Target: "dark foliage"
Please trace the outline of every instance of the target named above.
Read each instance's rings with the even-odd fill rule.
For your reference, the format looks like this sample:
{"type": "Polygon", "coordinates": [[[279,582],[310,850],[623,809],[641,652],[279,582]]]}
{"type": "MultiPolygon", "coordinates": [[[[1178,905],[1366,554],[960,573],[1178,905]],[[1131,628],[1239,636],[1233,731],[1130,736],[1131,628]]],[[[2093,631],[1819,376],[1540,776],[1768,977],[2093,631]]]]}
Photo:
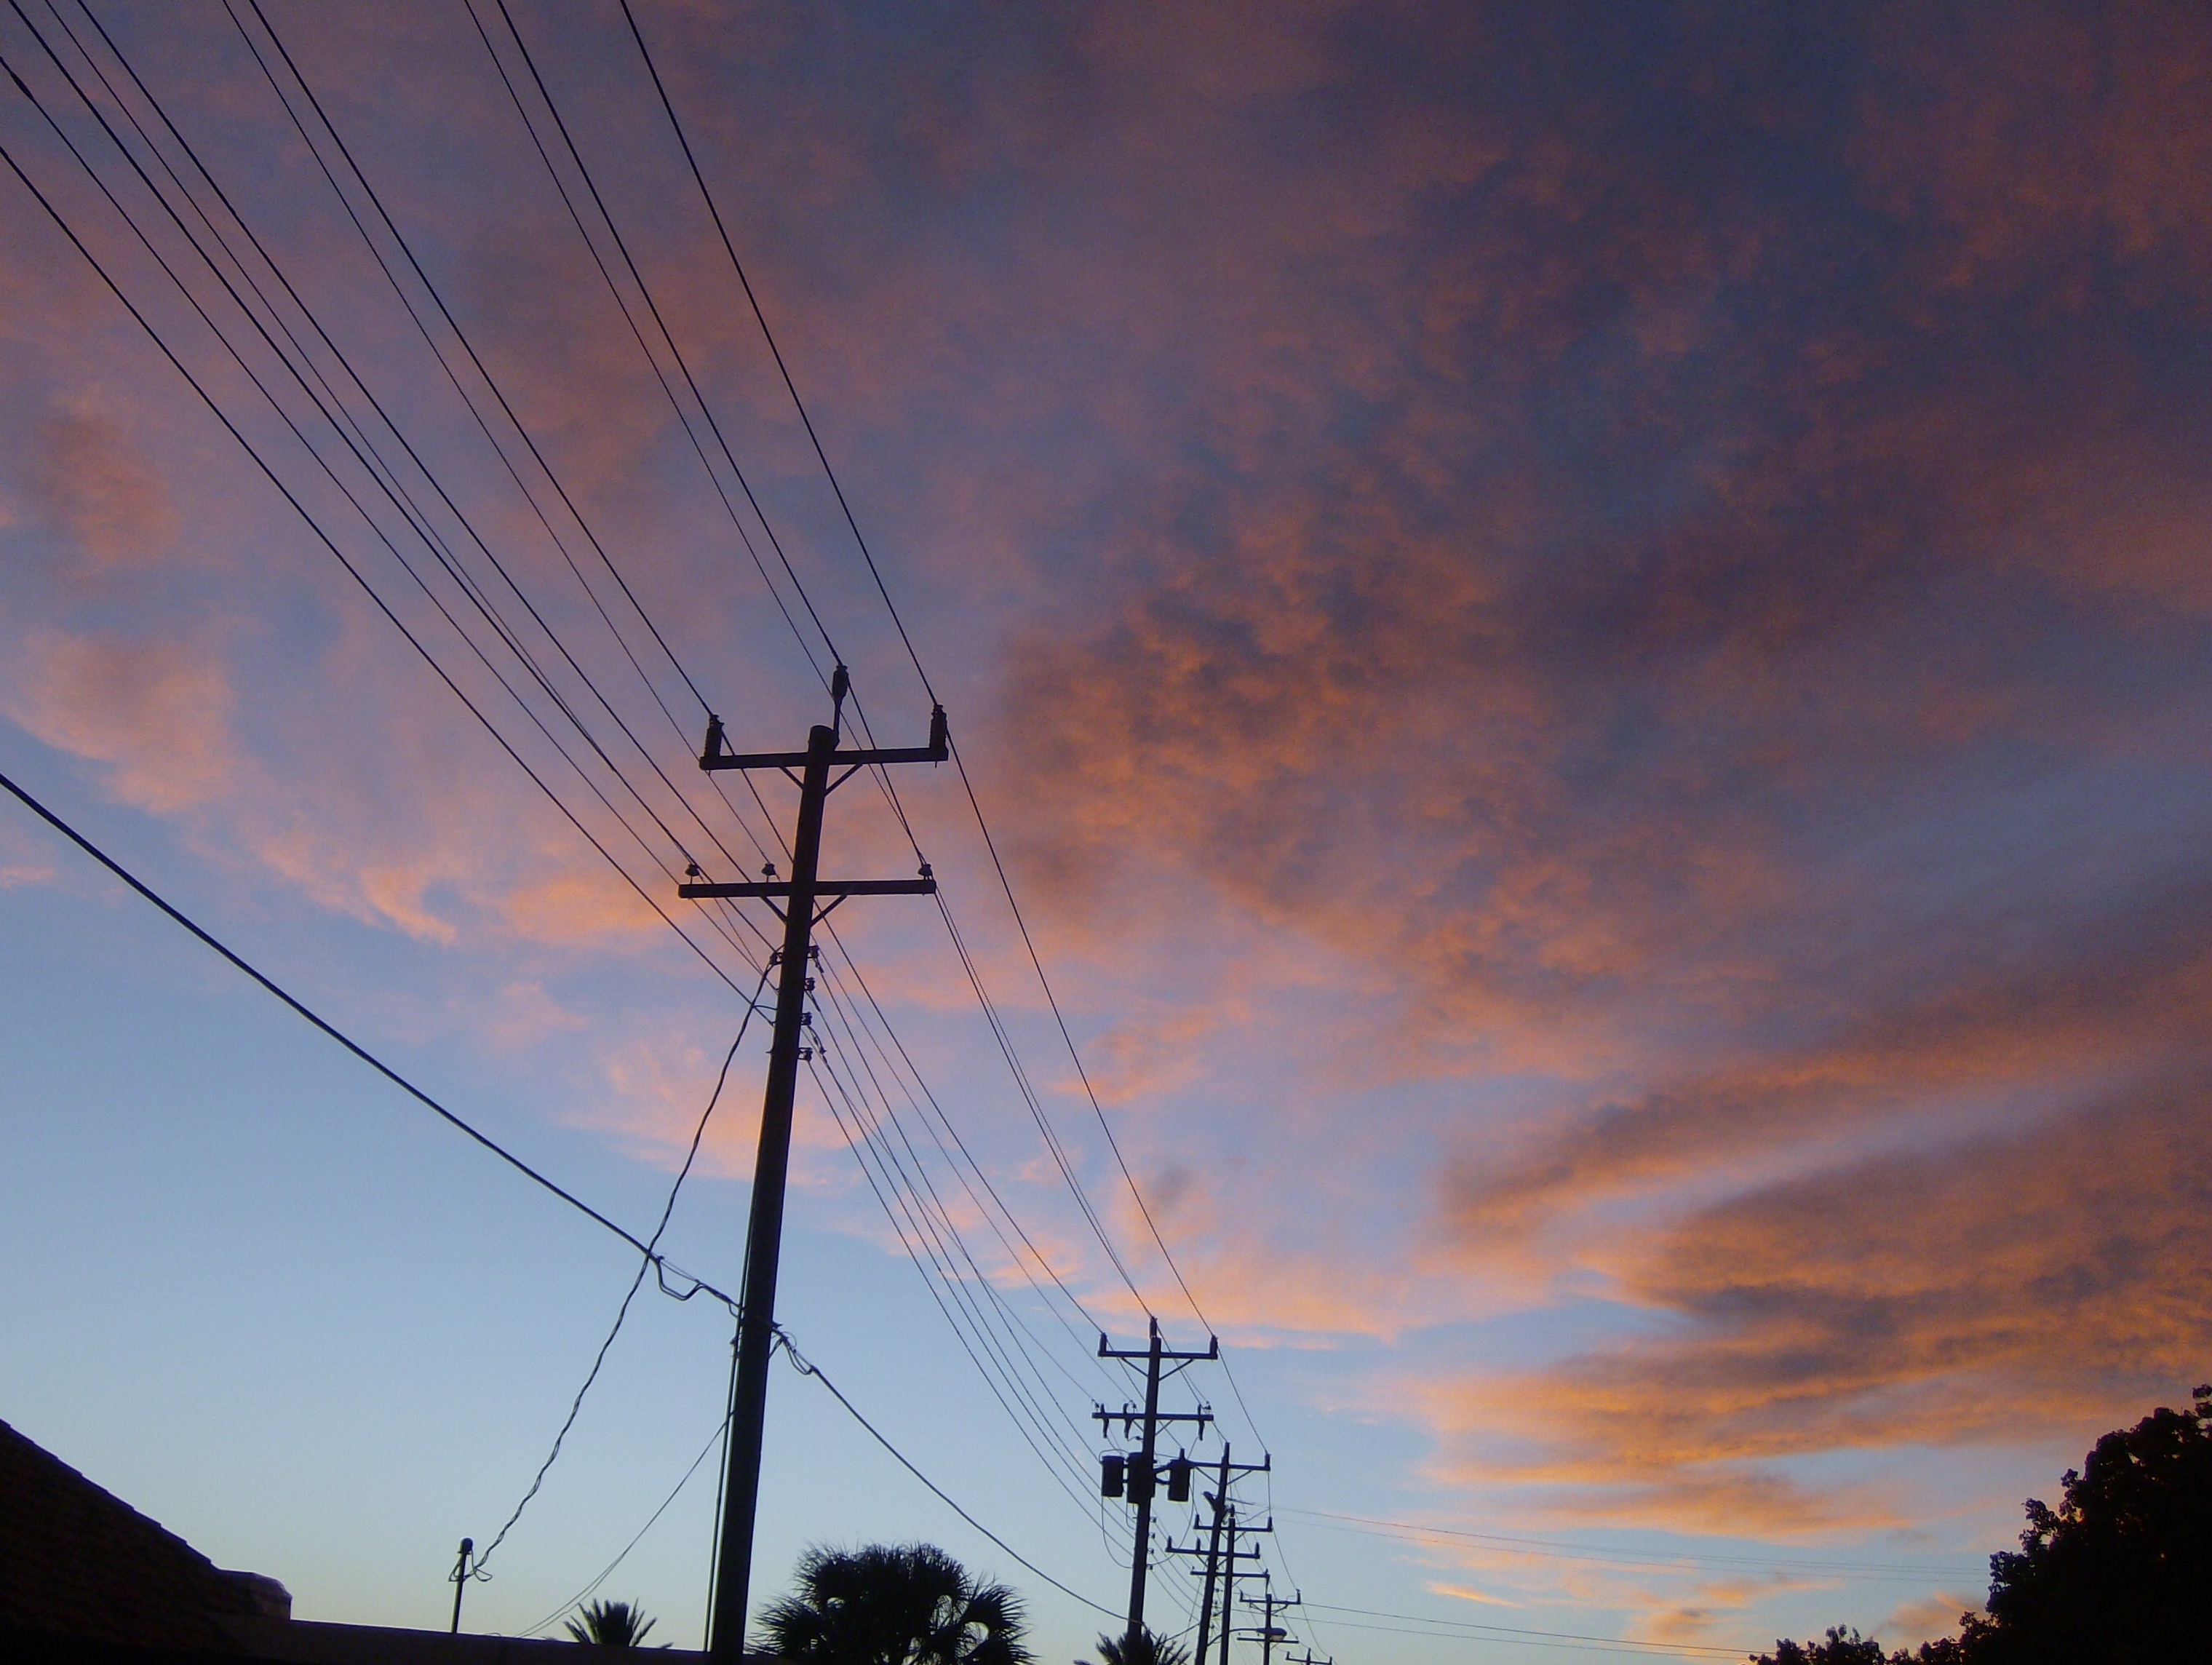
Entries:
{"type": "Polygon", "coordinates": [[[1824,1644],[1778,1643],[1775,1652],[1754,1656],[1760,1665],[2155,1665],[2205,1656],[2207,1622],[2212,1619],[2212,1384],[2197,1388],[2190,1412],[2159,1408],[2136,1425],[2100,1438],[2081,1470],[2066,1473],[2059,1509],[2029,1498],[2021,1552],[1995,1554],[1986,1616],[1966,1614],[1960,1636],[1888,1656],[1853,1631],[1831,1629],[1824,1644]]]}
{"type": "Polygon", "coordinates": [[[1098,1640],[1099,1665],[1189,1665],[1188,1650],[1182,1644],[1146,1628],[1141,1632],[1135,1649],[1128,1649],[1125,1634],[1101,1635],[1098,1640]]]}
{"type": "Polygon", "coordinates": [[[642,1646],[645,1637],[657,1621],[646,1616],[641,1609],[622,1601],[595,1601],[579,1610],[578,1617],[566,1621],[566,1628],[573,1640],[612,1649],[629,1649],[642,1646]]]}
{"type": "MultiPolygon", "coordinates": [[[[1824,1643],[1802,1644],[1793,1640],[1779,1640],[1773,1653],[1757,1656],[1763,1665],[1890,1665],[1890,1661],[1875,1641],[1863,1638],[1856,1630],[1832,1626],[1824,1643]]],[[[1895,1656],[1901,1660],[1907,1657],[1901,1653],[1895,1656]]]]}
{"type": "Polygon", "coordinates": [[[953,1557],[932,1545],[870,1546],[849,1552],[816,1547],[804,1554],[796,1571],[794,1592],[771,1605],[763,1616],[769,1652],[805,1665],[1030,1665],[1020,1601],[1003,1584],[978,1584],[953,1557]]]}

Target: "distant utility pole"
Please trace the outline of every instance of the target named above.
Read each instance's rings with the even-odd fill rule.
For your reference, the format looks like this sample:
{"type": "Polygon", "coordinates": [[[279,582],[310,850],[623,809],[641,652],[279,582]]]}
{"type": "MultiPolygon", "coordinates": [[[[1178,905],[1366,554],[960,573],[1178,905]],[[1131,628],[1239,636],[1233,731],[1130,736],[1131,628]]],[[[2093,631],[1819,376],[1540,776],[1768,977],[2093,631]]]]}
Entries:
{"type": "Polygon", "coordinates": [[[461,1614],[462,1597],[472,1573],[473,1540],[465,1536],[460,1541],[457,1562],[453,1571],[449,1577],[455,1586],[450,1633],[458,1634],[461,1614]]]}
{"type": "MultiPolygon", "coordinates": [[[[1109,1454],[1102,1461],[1102,1494],[1120,1497],[1125,1489],[1138,1511],[1133,1553],[1126,1648],[1127,1658],[1136,1659],[1142,1641],[1152,1498],[1160,1470],[1157,1456],[1157,1432],[1160,1424],[1195,1423],[1200,1434],[1213,1417],[1206,1407],[1192,1413],[1162,1413],[1158,1407],[1164,1362],[1175,1364],[1171,1376],[1189,1363],[1218,1358],[1218,1337],[1210,1337],[1208,1348],[1203,1352],[1164,1350],[1157,1319],[1151,1321],[1148,1348],[1141,1350],[1114,1350],[1102,1333],[1098,1357],[1146,1362],[1146,1395],[1142,1412],[1127,1404],[1117,1413],[1098,1405],[1093,1414],[1104,1425],[1118,1420],[1123,1425],[1125,1437],[1141,1421],[1141,1446],[1136,1454],[1109,1454]]],[[[1193,1463],[1181,1455],[1166,1467],[1170,1502],[1188,1501],[1193,1463]]]]}
{"type": "Polygon", "coordinates": [[[1257,1603],[1248,1600],[1246,1606],[1261,1610],[1264,1620],[1257,1633],[1262,1644],[1263,1665],[1272,1665],[1272,1647],[1278,1640],[1288,1644],[1296,1640],[1274,1623],[1276,1614],[1282,1609],[1302,1604],[1302,1594],[1295,1593],[1291,1598],[1274,1598],[1271,1590],[1263,1590],[1263,1595],[1257,1603]]]}
{"type": "MultiPolygon", "coordinates": [[[[1218,1468],[1217,1489],[1204,1494],[1212,1511],[1208,1546],[1202,1551],[1195,1545],[1176,1546],[1171,1538],[1164,1547],[1167,1553],[1203,1556],[1203,1589],[1193,1658],[1196,1665],[1204,1665],[1212,1629],[1214,1598],[1220,1563],[1224,1524],[1233,1517],[1233,1506],[1228,1496],[1232,1475],[1271,1472],[1271,1455],[1258,1465],[1233,1465],[1226,1441],[1218,1468]]],[[[1257,1559],[1258,1552],[1254,1551],[1250,1558],[1257,1559]]]]}
{"type": "MultiPolygon", "coordinates": [[[[1272,1518],[1264,1527],[1240,1526],[1234,1502],[1229,1502],[1222,1510],[1219,1524],[1224,1544],[1210,1559],[1214,1565],[1204,1572],[1194,1567],[1191,1576],[1206,1577],[1209,1593],[1218,1579],[1221,1592],[1218,1638],[1218,1665],[1227,1665],[1233,1628],[1234,1594],[1237,1580],[1260,1577],[1264,1582],[1269,1576],[1263,1568],[1239,1571],[1237,1562],[1258,1562],[1262,1557],[1259,1549],[1239,1552],[1235,1546],[1239,1536],[1273,1532],[1272,1518]]],[[[1193,1665],[1206,1665],[1202,1648],[1193,1656],[1193,1665]]]]}
{"type": "Polygon", "coordinates": [[[829,794],[861,768],[945,760],[950,753],[945,709],[933,709],[928,745],[916,748],[839,750],[839,726],[850,678],[842,664],[832,677],[833,723],[812,727],[804,752],[728,754],[720,717],[710,716],[700,764],[703,770],[778,769],[800,787],[789,881],[776,880],[773,862],[764,866],[761,883],[684,883],[678,888],[682,899],[756,898],[781,904],[785,943],[772,959],[780,968],[775,1017],[752,1191],[738,1331],[738,1371],[709,1636],[709,1655],[717,1665],[740,1665],[763,1444],[766,1389],[775,1335],[774,1309],[797,1072],[809,992],[812,927],[848,896],[931,895],[936,888],[927,863],[911,880],[821,881],[817,875],[824,806],[829,794]]]}
{"type": "Polygon", "coordinates": [[[1286,1665],[1334,1665],[1333,1657],[1317,1660],[1314,1657],[1309,1646],[1304,1655],[1295,1657],[1286,1657],[1286,1665]]]}

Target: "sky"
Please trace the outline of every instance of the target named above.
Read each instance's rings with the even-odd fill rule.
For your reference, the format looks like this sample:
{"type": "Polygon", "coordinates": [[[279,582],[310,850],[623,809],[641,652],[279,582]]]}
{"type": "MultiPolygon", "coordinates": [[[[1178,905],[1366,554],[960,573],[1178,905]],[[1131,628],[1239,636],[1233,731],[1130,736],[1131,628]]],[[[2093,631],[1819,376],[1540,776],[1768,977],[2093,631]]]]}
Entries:
{"type": "MultiPolygon", "coordinates": [[[[394,1069],[633,1231],[649,1233],[732,1045],[733,1060],[663,1247],[700,1279],[737,1285],[764,1060],[757,927],[674,900],[684,864],[731,879],[779,852],[793,794],[695,769],[709,711],[742,750],[799,745],[840,657],[881,744],[919,744],[941,699],[966,771],[917,765],[832,797],[824,870],[941,878],[944,900],[855,898],[836,914],[799,1109],[778,1320],[863,1417],[1004,1546],[945,1508],[813,1381],[777,1365],[753,1588],[771,1597],[805,1546],[928,1539],[1021,1592],[1045,1662],[1082,1656],[1125,1603],[1128,1514],[1096,1498],[1093,1409],[1141,1390],[1094,1340],[1224,1346],[1169,1395],[1219,1417],[1192,1453],[1273,1463],[1240,1490],[1316,1660],[1725,1656],[1846,1622],[1896,1645],[1944,1632],[2087,1445],[2211,1376],[2212,782],[2212,19],[2197,6],[764,6],[635,0],[635,15],[730,242],[726,251],[618,4],[26,3],[4,16],[0,197],[0,769],[394,1069]]],[[[0,1416],[217,1559],[283,1578],[301,1618],[437,1626],[458,1539],[488,1544],[532,1482],[638,1267],[635,1253],[467,1141],[227,967],[9,800],[0,819],[0,1416]]],[[[730,1316],[647,1280],[539,1490],[465,1598],[471,1629],[552,1623],[691,1474],[600,1589],[698,1640],[730,1316]]],[[[1188,1563],[1163,1556],[1154,1624],[1188,1623],[1188,1563]]]]}

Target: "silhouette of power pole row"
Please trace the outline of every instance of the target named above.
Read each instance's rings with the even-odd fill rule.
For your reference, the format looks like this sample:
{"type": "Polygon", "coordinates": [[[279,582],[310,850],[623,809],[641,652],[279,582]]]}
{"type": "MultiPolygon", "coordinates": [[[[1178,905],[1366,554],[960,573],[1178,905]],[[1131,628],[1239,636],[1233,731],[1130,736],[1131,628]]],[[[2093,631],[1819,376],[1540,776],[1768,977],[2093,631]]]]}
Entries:
{"type": "Polygon", "coordinates": [[[1142,1644],[1152,1504],[1157,1485],[1164,1479],[1171,1502],[1188,1502],[1194,1465],[1182,1450],[1164,1466],[1158,1461],[1158,1432],[1162,1425],[1194,1424],[1200,1436],[1214,1418],[1205,1405],[1192,1412],[1161,1412],[1158,1405],[1160,1384],[1193,1363],[1218,1358],[1218,1337],[1212,1337],[1205,1352],[1179,1352],[1164,1348],[1157,1318],[1150,1322],[1148,1346],[1144,1349],[1116,1350],[1102,1333],[1098,1357],[1145,1363],[1146,1395],[1142,1410],[1127,1403],[1119,1412],[1098,1405],[1092,1413],[1104,1430],[1118,1420],[1126,1438],[1141,1425],[1140,1448],[1134,1453],[1109,1453],[1102,1457],[1102,1494],[1109,1498],[1127,1496],[1138,1510],[1133,1550],[1125,1657],[1134,1661],[1142,1644]]]}
{"type": "Polygon", "coordinates": [[[1251,1474],[1272,1473],[1271,1455],[1257,1465],[1233,1463],[1226,1440],[1218,1464],[1207,1466],[1216,1480],[1216,1488],[1203,1494],[1211,1511],[1208,1543],[1202,1550],[1198,1545],[1177,1546],[1171,1537],[1164,1547],[1167,1553],[1201,1559],[1204,1566],[1191,1571],[1204,1580],[1193,1665],[1205,1665],[1212,1626],[1217,1588],[1223,1593],[1221,1659],[1225,1662],[1230,1626],[1230,1597],[1238,1577],[1264,1576],[1257,1571],[1238,1571],[1238,1560],[1259,1561],[1261,1553],[1256,1549],[1239,1553],[1235,1546],[1238,1534],[1273,1531],[1272,1519],[1263,1527],[1240,1527],[1230,1488],[1235,1479],[1251,1474]]]}
{"type": "Polygon", "coordinates": [[[928,743],[924,747],[840,749],[841,708],[849,690],[849,674],[841,663],[832,675],[832,723],[812,726],[804,751],[737,754],[726,751],[721,719],[710,715],[700,764],[702,771],[778,769],[799,787],[789,879],[778,879],[773,862],[764,866],[761,882],[709,883],[695,866],[677,892],[683,900],[766,900],[785,925],[783,945],[770,957],[779,973],[775,1015],[751,1198],[738,1341],[738,1364],[708,1649],[714,1665],[740,1665],[762,1453],[767,1382],[775,1331],[774,1310],[795,1089],[811,979],[812,928],[849,896],[932,895],[937,887],[927,862],[914,879],[822,880],[817,874],[823,815],[829,794],[863,768],[943,761],[949,757],[949,732],[943,707],[933,709],[928,743]]]}

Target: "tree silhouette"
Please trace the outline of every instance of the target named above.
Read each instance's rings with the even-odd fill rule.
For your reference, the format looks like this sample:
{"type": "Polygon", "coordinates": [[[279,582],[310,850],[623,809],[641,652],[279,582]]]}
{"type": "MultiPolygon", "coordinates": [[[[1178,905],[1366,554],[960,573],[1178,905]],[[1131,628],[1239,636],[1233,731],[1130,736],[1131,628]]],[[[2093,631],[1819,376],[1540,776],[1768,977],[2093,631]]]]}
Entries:
{"type": "Polygon", "coordinates": [[[979,1583],[946,1552],[925,1543],[900,1546],[869,1546],[848,1552],[817,1547],[803,1554],[795,1573],[796,1590],[770,1605],[762,1616],[770,1652],[807,1665],[1030,1665],[1021,1603],[1005,1585],[979,1583]]]}
{"type": "Polygon", "coordinates": [[[1186,1647],[1146,1627],[1140,1632],[1136,1648],[1128,1650],[1125,1634],[1101,1635],[1098,1639],[1098,1651],[1101,1665],[1189,1665],[1189,1656],[1186,1647]]]}
{"type": "Polygon", "coordinates": [[[1994,1554],[1987,1616],[1964,1614],[1960,1635],[1884,1657],[1875,1644],[1835,1628],[1820,1645],[1781,1641],[1773,1653],[1754,1656],[1760,1665],[2125,1665],[2201,1657],[2212,1565],[2212,1383],[2197,1388],[2190,1412],[2158,1408],[2133,1427],[2100,1438],[2080,1470],[2065,1473],[2060,1508],[2028,1499],[2021,1552],[1994,1554]]]}
{"type": "Polygon", "coordinates": [[[612,1649],[629,1649],[641,1646],[645,1637],[657,1621],[645,1615],[641,1609],[623,1601],[595,1601],[580,1609],[578,1617],[566,1621],[566,1628],[573,1640],[612,1649]]]}

